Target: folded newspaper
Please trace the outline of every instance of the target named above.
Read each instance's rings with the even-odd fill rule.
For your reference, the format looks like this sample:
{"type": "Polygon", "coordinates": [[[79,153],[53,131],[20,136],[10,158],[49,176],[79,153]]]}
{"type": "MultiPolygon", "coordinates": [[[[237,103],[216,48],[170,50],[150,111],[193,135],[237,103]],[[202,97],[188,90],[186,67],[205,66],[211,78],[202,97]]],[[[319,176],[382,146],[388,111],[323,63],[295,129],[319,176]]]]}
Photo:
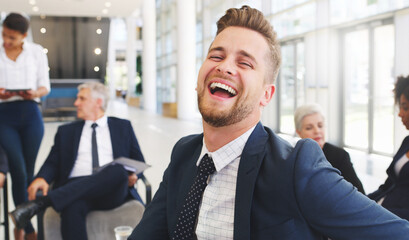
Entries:
{"type": "Polygon", "coordinates": [[[119,164],[123,165],[126,170],[138,174],[142,173],[144,170],[150,167],[151,166],[141,161],[139,161],[124,157],[120,157],[118,158],[117,158],[113,161],[109,163],[99,167],[98,171],[100,171],[104,168],[110,165],[119,164]]]}

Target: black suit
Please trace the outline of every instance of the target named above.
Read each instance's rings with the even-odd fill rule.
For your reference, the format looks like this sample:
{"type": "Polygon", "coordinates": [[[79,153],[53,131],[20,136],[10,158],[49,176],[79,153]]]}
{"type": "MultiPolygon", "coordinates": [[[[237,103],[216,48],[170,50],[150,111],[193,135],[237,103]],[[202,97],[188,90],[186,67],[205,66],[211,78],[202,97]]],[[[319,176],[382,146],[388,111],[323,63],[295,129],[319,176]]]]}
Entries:
{"type": "MultiPolygon", "coordinates": [[[[104,168],[102,171],[90,176],[71,178],[69,176],[76,160],[82,131],[85,121],[80,121],[68,124],[59,127],[55,137],[55,142],[48,157],[36,177],[44,178],[49,183],[54,182],[54,189],[48,193],[53,205],[54,209],[61,212],[61,229],[63,238],[77,240],[82,239],[86,239],[86,216],[89,211],[111,209],[119,206],[125,202],[129,196],[141,200],[134,187],[128,187],[128,172],[120,165],[115,165],[104,168]]],[[[113,154],[113,158],[126,157],[144,162],[144,160],[131,124],[128,120],[109,117],[108,122],[112,145],[113,154]]]]}
{"type": "Polygon", "coordinates": [[[333,145],[329,143],[325,143],[322,150],[323,150],[325,156],[332,166],[340,171],[342,176],[349,182],[357,188],[361,193],[365,194],[363,186],[356,173],[354,169],[348,153],[343,149],[333,145]]]}
{"type": "Polygon", "coordinates": [[[409,163],[407,163],[403,166],[398,175],[397,176],[394,168],[397,161],[405,154],[409,151],[409,136],[407,136],[402,143],[402,144],[395,156],[394,155],[393,160],[387,170],[388,177],[383,185],[380,186],[378,190],[368,195],[368,197],[376,201],[378,201],[384,197],[384,200],[381,205],[394,213],[403,218],[409,220],[409,163]]]}

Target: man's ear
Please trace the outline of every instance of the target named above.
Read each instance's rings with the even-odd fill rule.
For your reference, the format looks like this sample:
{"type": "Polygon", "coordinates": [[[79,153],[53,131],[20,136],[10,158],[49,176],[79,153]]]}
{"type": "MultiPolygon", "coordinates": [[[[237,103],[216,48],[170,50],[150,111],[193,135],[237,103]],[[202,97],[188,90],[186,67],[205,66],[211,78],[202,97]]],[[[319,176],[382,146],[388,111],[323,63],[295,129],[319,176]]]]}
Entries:
{"type": "Polygon", "coordinates": [[[266,84],[264,87],[264,91],[263,95],[260,100],[260,105],[264,107],[264,106],[268,105],[268,104],[271,100],[274,94],[275,90],[275,85],[273,84],[266,84]]]}
{"type": "Polygon", "coordinates": [[[102,109],[103,101],[101,98],[97,98],[96,100],[99,107],[100,108],[102,109]]]}

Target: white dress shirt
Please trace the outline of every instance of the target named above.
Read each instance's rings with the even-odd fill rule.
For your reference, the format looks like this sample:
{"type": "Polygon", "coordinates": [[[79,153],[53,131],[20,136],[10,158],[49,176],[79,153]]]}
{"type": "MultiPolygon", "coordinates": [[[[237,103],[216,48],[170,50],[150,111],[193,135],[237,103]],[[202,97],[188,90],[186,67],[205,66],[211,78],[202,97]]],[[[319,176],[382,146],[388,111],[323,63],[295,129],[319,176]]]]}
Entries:
{"type": "Polygon", "coordinates": [[[407,154],[403,154],[403,155],[395,164],[394,169],[397,176],[399,176],[399,174],[404,165],[408,162],[409,162],[409,158],[405,155],[407,154]]]}
{"type": "MultiPolygon", "coordinates": [[[[84,125],[80,139],[77,157],[75,161],[74,166],[70,174],[70,178],[91,175],[92,173],[92,127],[90,126],[95,122],[87,120],[84,125]]],[[[99,125],[95,128],[96,130],[96,136],[98,151],[99,165],[101,166],[113,161],[113,153],[110,133],[106,115],[95,121],[99,125]]]]}
{"type": "Polygon", "coordinates": [[[256,126],[254,126],[239,137],[214,152],[209,152],[203,141],[203,146],[201,154],[197,163],[198,166],[201,159],[206,153],[211,156],[215,164],[216,172],[212,175],[204,192],[199,212],[196,233],[199,240],[229,240],[233,239],[234,225],[234,214],[237,174],[242,152],[247,141],[256,126]]]}
{"type": "MultiPolygon", "coordinates": [[[[0,51],[0,88],[13,89],[28,89],[37,90],[40,86],[45,87],[50,90],[49,70],[47,57],[43,50],[43,47],[37,44],[25,41],[23,45],[23,49],[15,62],[7,57],[4,47],[1,44],[0,51]]],[[[23,100],[23,98],[19,96],[15,96],[5,100],[0,100],[0,103],[8,101],[23,100]]],[[[39,97],[34,100],[39,101],[39,97]]]]}

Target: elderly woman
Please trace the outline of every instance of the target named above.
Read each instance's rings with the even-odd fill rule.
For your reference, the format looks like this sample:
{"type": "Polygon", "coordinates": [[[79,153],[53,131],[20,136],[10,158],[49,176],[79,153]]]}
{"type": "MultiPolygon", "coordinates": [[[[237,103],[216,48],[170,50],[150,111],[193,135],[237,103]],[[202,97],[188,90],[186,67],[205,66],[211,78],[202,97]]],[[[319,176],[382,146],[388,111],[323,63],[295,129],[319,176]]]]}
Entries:
{"type": "Polygon", "coordinates": [[[350,160],[349,154],[343,149],[326,142],[325,141],[325,130],[324,117],[320,106],[316,104],[309,104],[298,107],[295,112],[294,117],[295,125],[297,134],[302,138],[310,138],[316,141],[322,149],[327,159],[333,167],[338,169],[343,177],[358,189],[361,193],[365,194],[362,184],[357,175],[350,160]]]}
{"type": "MultiPolygon", "coordinates": [[[[409,135],[403,141],[399,149],[393,158],[392,162],[386,171],[388,176],[384,184],[380,186],[378,190],[368,195],[368,197],[376,201],[384,207],[402,218],[409,220],[409,141],[409,135]]],[[[397,80],[394,91],[395,99],[395,103],[397,103],[399,107],[399,113],[398,115],[401,119],[404,126],[409,130],[409,76],[405,77],[401,76],[397,80]]]]}

